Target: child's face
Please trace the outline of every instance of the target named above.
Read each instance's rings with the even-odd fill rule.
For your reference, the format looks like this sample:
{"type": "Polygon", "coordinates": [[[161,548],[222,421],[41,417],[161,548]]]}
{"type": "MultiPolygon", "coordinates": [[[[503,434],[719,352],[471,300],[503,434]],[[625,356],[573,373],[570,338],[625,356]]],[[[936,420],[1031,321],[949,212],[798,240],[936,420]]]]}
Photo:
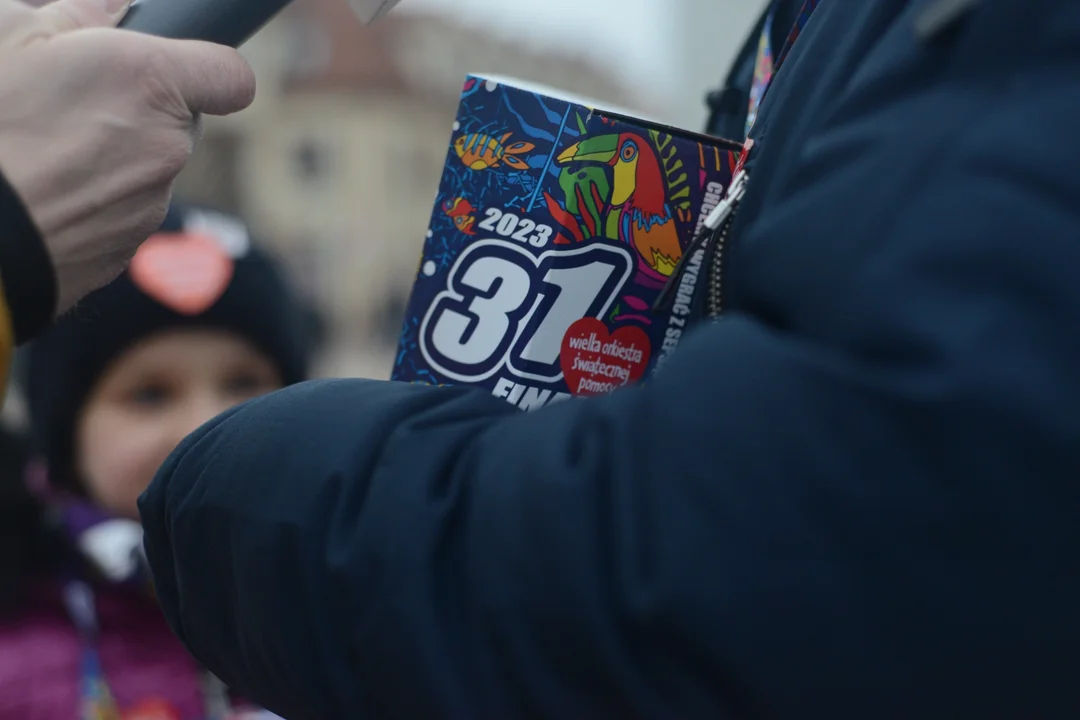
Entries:
{"type": "Polygon", "coordinates": [[[155,334],[131,347],[110,364],[93,389],[77,420],[75,440],[76,470],[92,500],[106,510],[125,518],[138,519],[137,498],[146,488],[160,465],[183,438],[207,421],[238,403],[281,387],[281,379],[273,363],[246,340],[223,330],[171,330],[155,334]]]}

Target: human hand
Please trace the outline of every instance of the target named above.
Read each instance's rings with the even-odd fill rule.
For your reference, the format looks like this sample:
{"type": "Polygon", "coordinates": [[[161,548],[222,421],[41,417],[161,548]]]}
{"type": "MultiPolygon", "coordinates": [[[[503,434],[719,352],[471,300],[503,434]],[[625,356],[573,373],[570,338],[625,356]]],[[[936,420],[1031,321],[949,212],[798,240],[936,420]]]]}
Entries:
{"type": "Polygon", "coordinates": [[[36,9],[18,0],[0,0],[0,170],[18,193],[44,239],[58,278],[58,312],[63,312],[84,295],[118,276],[143,240],[161,224],[169,203],[173,181],[185,164],[199,137],[199,114],[227,115],[247,107],[254,98],[255,80],[251,68],[236,50],[206,43],[164,39],[113,28],[125,13],[130,0],[59,0],[36,9]]]}

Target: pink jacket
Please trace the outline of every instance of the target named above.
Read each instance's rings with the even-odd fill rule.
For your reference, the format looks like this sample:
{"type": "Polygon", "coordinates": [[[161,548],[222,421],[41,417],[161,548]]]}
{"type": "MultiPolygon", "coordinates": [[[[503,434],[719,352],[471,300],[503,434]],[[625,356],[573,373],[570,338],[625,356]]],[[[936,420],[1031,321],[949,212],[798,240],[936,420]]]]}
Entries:
{"type": "MultiPolygon", "coordinates": [[[[150,600],[129,591],[112,589],[98,593],[97,600],[100,634],[99,651],[104,673],[122,712],[139,702],[152,698],[169,702],[184,720],[199,720],[204,714],[201,671],[171,632],[159,610],[150,600]]],[[[22,613],[0,620],[0,720],[75,720],[81,716],[78,705],[81,663],[80,640],[65,611],[59,586],[51,586],[35,594],[22,613]]]]}

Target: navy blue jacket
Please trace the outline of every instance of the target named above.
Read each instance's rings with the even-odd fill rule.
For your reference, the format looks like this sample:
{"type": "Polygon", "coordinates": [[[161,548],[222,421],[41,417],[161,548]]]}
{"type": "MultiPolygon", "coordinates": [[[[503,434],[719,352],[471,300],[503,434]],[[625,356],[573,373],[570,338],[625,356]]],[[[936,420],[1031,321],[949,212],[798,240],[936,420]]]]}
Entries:
{"type": "Polygon", "coordinates": [[[165,613],[195,655],[222,678],[287,718],[851,718],[855,719],[1080,718],[1080,246],[1080,4],[1073,0],[824,0],[775,80],[755,129],[759,150],[726,265],[726,313],[686,340],[655,382],[600,398],[567,402],[525,414],[482,392],[354,380],[313,382],[261,399],[210,422],[176,450],[142,500],[147,548],[165,613]],[[916,29],[942,3],[964,10],[916,29]]]}

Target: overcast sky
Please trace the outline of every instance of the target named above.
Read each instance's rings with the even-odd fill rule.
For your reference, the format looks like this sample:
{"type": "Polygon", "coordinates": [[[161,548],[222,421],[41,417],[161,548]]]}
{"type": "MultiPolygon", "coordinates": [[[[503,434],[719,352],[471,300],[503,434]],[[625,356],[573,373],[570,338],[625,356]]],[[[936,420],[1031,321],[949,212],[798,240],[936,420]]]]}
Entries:
{"type": "Polygon", "coordinates": [[[680,5],[678,0],[403,0],[397,11],[434,10],[457,15],[465,23],[496,29],[504,36],[532,44],[559,45],[589,53],[630,77],[644,77],[658,82],[678,68],[679,58],[658,51],[657,37],[671,37],[675,31],[675,22],[662,9],[680,5]],[[632,55],[625,52],[627,46],[636,48],[632,55]],[[613,58],[623,55],[619,63],[613,58]]]}
{"type": "Polygon", "coordinates": [[[665,109],[660,118],[690,128],[699,128],[705,117],[704,94],[718,85],[730,60],[767,0],[403,0],[396,12],[435,10],[455,15],[464,23],[492,29],[509,38],[518,38],[531,44],[560,45],[592,56],[617,72],[627,81],[652,85],[646,95],[665,109]]]}

